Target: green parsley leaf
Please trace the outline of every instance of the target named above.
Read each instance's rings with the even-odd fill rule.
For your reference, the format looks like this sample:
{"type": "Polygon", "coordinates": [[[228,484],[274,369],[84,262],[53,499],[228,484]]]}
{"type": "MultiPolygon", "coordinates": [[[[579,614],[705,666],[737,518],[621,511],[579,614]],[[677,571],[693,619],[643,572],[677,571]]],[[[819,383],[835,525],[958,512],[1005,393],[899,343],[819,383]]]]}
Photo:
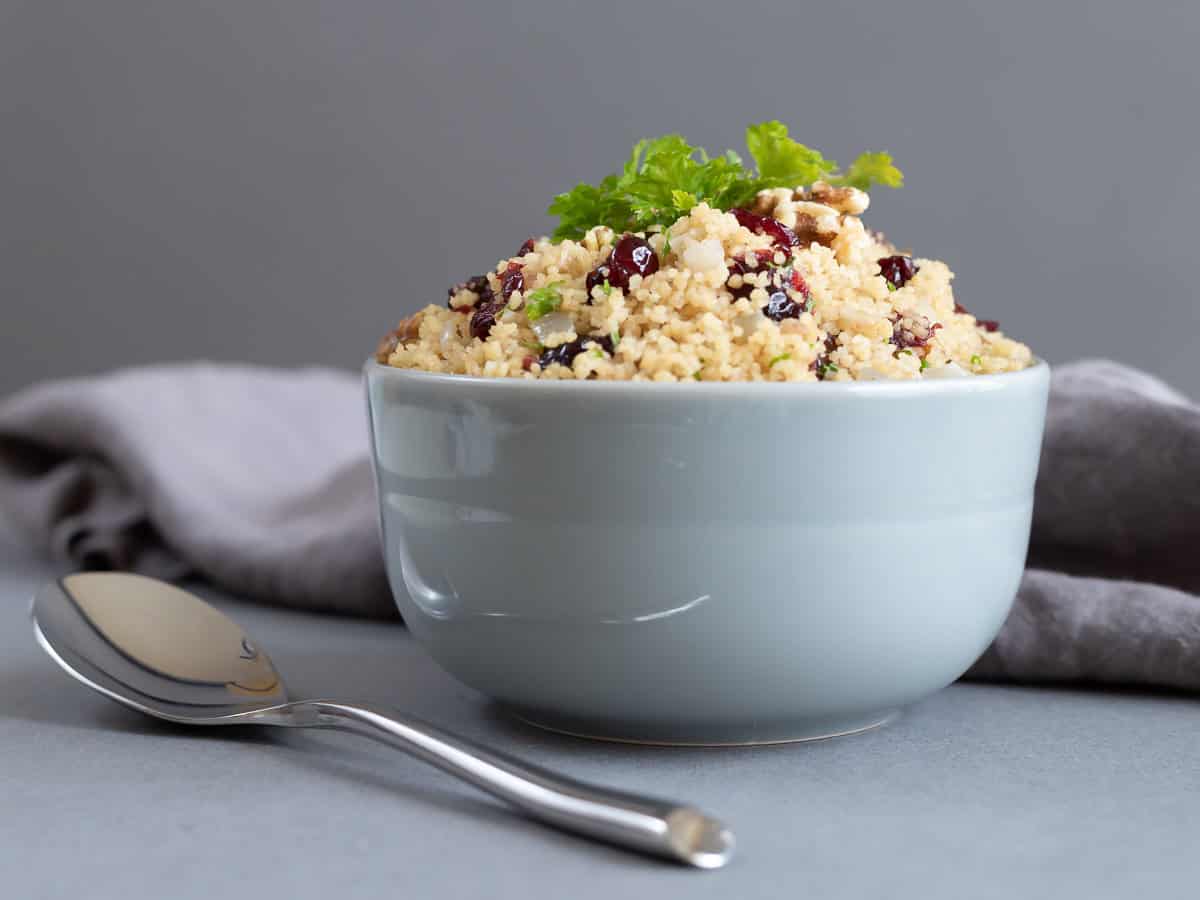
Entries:
{"type": "Polygon", "coordinates": [[[672,201],[675,207],[689,210],[699,202],[695,194],[680,190],[672,190],[671,195],[672,201]]]}
{"type": "Polygon", "coordinates": [[[603,359],[605,358],[605,354],[602,349],[594,346],[591,351],[592,355],[598,358],[603,359]]]}
{"type": "Polygon", "coordinates": [[[614,350],[614,353],[616,348],[619,344],[621,339],[621,335],[618,329],[614,329],[611,334],[611,338],[614,350]]]}
{"type": "Polygon", "coordinates": [[[746,130],[745,139],[751,155],[755,162],[760,180],[764,182],[764,187],[795,187],[828,177],[837,170],[837,163],[824,159],[820,153],[801,144],[790,138],[787,126],[777,120],[773,120],[749,126],[746,130]]]}
{"type": "Polygon", "coordinates": [[[827,374],[832,373],[836,373],[840,370],[837,365],[833,363],[827,363],[821,367],[820,373],[823,377],[827,374]]]}
{"type": "Polygon", "coordinates": [[[927,360],[923,358],[920,362],[919,372],[924,372],[929,366],[927,360]]]}
{"type": "Polygon", "coordinates": [[[982,359],[980,355],[972,355],[970,358],[970,365],[974,366],[978,366],[982,364],[982,359]]]}
{"type": "Polygon", "coordinates": [[[895,292],[898,288],[891,282],[886,282],[888,291],[891,292],[895,292]]]}
{"type": "Polygon", "coordinates": [[[559,217],[559,223],[552,236],[554,240],[580,236],[596,225],[627,221],[629,214],[628,202],[619,194],[617,176],[609,175],[597,186],[581,183],[570,191],[556,196],[548,209],[550,215],[559,217]]]}
{"type": "Polygon", "coordinates": [[[562,300],[560,292],[561,282],[555,282],[532,291],[525,297],[525,310],[527,318],[531,322],[537,320],[560,307],[562,300]]]}
{"type": "Polygon", "coordinates": [[[665,259],[671,253],[670,236],[668,231],[664,229],[663,233],[664,237],[664,242],[662,248],[662,258],[665,259]]]}
{"type": "Polygon", "coordinates": [[[702,374],[702,370],[698,370],[693,373],[693,378],[698,381],[702,380],[701,376],[702,374]]]}
{"type": "Polygon", "coordinates": [[[607,295],[611,295],[613,288],[608,279],[607,278],[603,281],[602,288],[603,292],[607,295]]]}
{"type": "Polygon", "coordinates": [[[913,355],[911,350],[906,348],[901,350],[897,351],[896,355],[909,355],[909,356],[913,355]]]}
{"type": "Polygon", "coordinates": [[[772,367],[776,364],[782,361],[791,359],[791,354],[786,352],[773,357],[768,364],[768,368],[772,367]]]}
{"type": "Polygon", "coordinates": [[[583,183],[555,197],[547,212],[559,218],[553,239],[577,238],[593,227],[604,224],[617,233],[644,231],[656,225],[666,228],[701,202],[721,210],[749,205],[759,190],[777,187],[797,187],[821,179],[863,188],[875,182],[895,187],[902,185],[902,176],[887,153],[866,153],[860,156],[844,175],[838,175],[836,163],[790,137],[786,124],[773,120],[748,126],[745,138],[755,169],[747,168],[741,156],[732,150],[711,158],[703,148],[693,146],[678,134],[637,142],[619,174],[610,174],[595,185],[583,183]]]}
{"type": "Polygon", "coordinates": [[[833,178],[835,184],[846,185],[865,190],[869,189],[872,183],[876,183],[893,188],[903,187],[903,174],[893,163],[891,155],[885,152],[867,152],[862,154],[853,162],[844,175],[833,178]]]}

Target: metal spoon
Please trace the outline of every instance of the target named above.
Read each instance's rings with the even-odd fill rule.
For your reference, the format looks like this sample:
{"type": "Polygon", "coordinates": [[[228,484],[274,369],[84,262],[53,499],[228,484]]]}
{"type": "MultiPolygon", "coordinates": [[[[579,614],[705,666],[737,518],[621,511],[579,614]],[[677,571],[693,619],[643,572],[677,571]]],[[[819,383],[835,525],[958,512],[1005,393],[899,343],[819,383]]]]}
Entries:
{"type": "Polygon", "coordinates": [[[39,590],[32,609],[36,636],[42,648],[73,677],[105,695],[140,712],[172,722],[191,725],[249,724],[338,729],[378,740],[425,761],[484,790],[548,825],[632,849],[706,869],[722,867],[732,856],[734,837],[722,823],[689,806],[588,785],[491,751],[417,720],[366,706],[323,700],[289,701],[284,684],[268,658],[232,620],[196,596],[153,578],[121,573],[86,573],[68,576],[39,590]]]}

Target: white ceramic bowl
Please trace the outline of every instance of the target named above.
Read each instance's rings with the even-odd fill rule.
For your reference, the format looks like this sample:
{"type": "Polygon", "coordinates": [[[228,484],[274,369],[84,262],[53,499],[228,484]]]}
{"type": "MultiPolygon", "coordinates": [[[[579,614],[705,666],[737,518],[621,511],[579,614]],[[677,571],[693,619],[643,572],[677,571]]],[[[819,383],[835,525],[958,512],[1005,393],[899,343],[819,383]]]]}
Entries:
{"type": "Polygon", "coordinates": [[[995,636],[1011,605],[1024,564],[1049,379],[1045,363],[1019,373],[922,382],[678,384],[482,379],[399,370],[369,362],[366,374],[386,558],[399,607],[413,634],[447,671],[535,724],[588,736],[665,743],[751,743],[812,738],[867,728],[961,676],[995,636]]]}

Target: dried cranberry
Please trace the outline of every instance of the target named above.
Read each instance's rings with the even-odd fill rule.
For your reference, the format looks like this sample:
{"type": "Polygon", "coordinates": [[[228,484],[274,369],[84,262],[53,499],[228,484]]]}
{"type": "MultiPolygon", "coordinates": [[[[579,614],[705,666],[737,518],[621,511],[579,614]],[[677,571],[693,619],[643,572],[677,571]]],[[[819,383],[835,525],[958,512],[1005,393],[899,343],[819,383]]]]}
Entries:
{"type": "Polygon", "coordinates": [[[653,249],[645,239],[632,235],[625,235],[617,243],[605,261],[592,270],[586,278],[585,285],[588,295],[587,304],[591,304],[591,289],[607,281],[610,287],[628,289],[630,277],[636,274],[645,277],[659,270],[659,260],[653,249]]]}
{"type": "Polygon", "coordinates": [[[805,280],[801,274],[794,269],[789,269],[788,274],[791,289],[801,293],[804,297],[806,304],[810,301],[811,295],[810,290],[805,280]]]}
{"type": "Polygon", "coordinates": [[[745,277],[749,273],[758,271],[770,266],[774,250],[754,250],[754,266],[743,255],[733,258],[728,268],[729,276],[725,285],[736,299],[748,297],[756,285],[746,282],[745,277]],[[729,280],[735,275],[741,276],[743,280],[736,288],[729,285],[729,280]]]}
{"type": "Polygon", "coordinates": [[[593,288],[602,286],[607,282],[611,287],[610,270],[608,264],[601,264],[591,271],[587,276],[585,282],[585,286],[587,294],[586,305],[592,305],[592,298],[591,296],[593,288]]]}
{"type": "Polygon", "coordinates": [[[544,368],[555,363],[570,367],[573,361],[585,348],[585,344],[595,344],[611,356],[614,347],[611,337],[607,335],[599,336],[584,336],[578,337],[573,341],[543,350],[539,360],[540,365],[544,368]]]}
{"type": "Polygon", "coordinates": [[[527,354],[522,361],[522,369],[527,372],[531,370],[533,363],[536,362],[536,358],[527,354]]]}
{"type": "Polygon", "coordinates": [[[530,237],[522,244],[517,254],[516,254],[519,258],[533,251],[534,247],[534,238],[530,237]]]}
{"type": "Polygon", "coordinates": [[[779,322],[787,318],[798,318],[805,308],[791,299],[785,291],[778,291],[770,295],[767,303],[762,309],[763,315],[774,321],[779,322]]]}
{"type": "Polygon", "coordinates": [[[479,275],[454,285],[448,289],[447,307],[466,313],[475,307],[471,306],[461,307],[454,307],[451,302],[457,294],[465,290],[469,290],[477,294],[478,298],[474,306],[478,306],[482,303],[491,301],[495,296],[485,275],[479,275]]]}
{"type": "Polygon", "coordinates": [[[801,275],[793,269],[775,270],[771,273],[772,288],[766,305],[762,309],[763,315],[772,320],[778,322],[786,318],[798,318],[800,314],[808,309],[810,297],[808,286],[801,275]],[[803,299],[799,304],[793,299],[788,291],[801,293],[803,299]]]}
{"type": "Polygon", "coordinates": [[[903,287],[919,270],[910,257],[899,255],[895,255],[879,259],[880,273],[892,286],[898,289],[903,287]]]}
{"type": "Polygon", "coordinates": [[[628,279],[629,273],[612,264],[611,255],[605,268],[608,270],[608,280],[611,287],[618,288],[623,290],[628,288],[628,279]]]}
{"type": "Polygon", "coordinates": [[[538,360],[543,369],[555,363],[570,367],[574,359],[582,350],[582,339],[578,338],[576,340],[543,350],[538,360]]]}
{"type": "Polygon", "coordinates": [[[625,235],[615,245],[608,259],[610,285],[624,288],[628,287],[629,279],[635,274],[646,277],[659,270],[659,258],[646,239],[633,235],[625,235]]]}
{"type": "Polygon", "coordinates": [[[485,341],[492,328],[495,324],[497,317],[504,308],[506,304],[496,301],[481,304],[477,307],[472,315],[469,325],[470,335],[485,341]]]}
{"type": "MultiPolygon", "coordinates": [[[[767,282],[764,288],[768,294],[768,300],[762,311],[765,316],[777,322],[787,318],[795,318],[809,309],[810,295],[808,286],[801,274],[791,267],[776,267],[767,270],[767,282]],[[803,299],[798,303],[790,296],[789,291],[801,293],[803,299]]],[[[757,285],[746,280],[746,275],[753,271],[745,259],[740,257],[734,259],[729,268],[731,278],[735,273],[744,279],[737,287],[730,287],[727,280],[727,286],[735,300],[749,297],[757,285]]],[[[763,263],[770,259],[771,251],[756,251],[767,256],[758,255],[757,261],[763,263]]]]}
{"type": "Polygon", "coordinates": [[[757,234],[769,236],[777,246],[787,250],[800,244],[800,240],[792,230],[774,218],[757,214],[745,209],[735,208],[730,211],[741,225],[757,234]]]}
{"type": "Polygon", "coordinates": [[[927,346],[937,330],[943,327],[941,323],[931,323],[928,318],[919,314],[912,313],[903,315],[899,314],[893,316],[893,333],[891,342],[897,346],[898,350],[910,348],[923,348],[927,346]]]}
{"type": "Polygon", "coordinates": [[[522,264],[517,263],[510,263],[501,277],[501,295],[504,301],[508,300],[512,293],[519,291],[523,292],[525,287],[522,264]]]}
{"type": "Polygon", "coordinates": [[[810,365],[810,370],[816,372],[818,380],[825,380],[830,364],[830,355],[837,349],[838,345],[836,338],[832,333],[827,333],[824,343],[824,350],[814,360],[810,365]]]}

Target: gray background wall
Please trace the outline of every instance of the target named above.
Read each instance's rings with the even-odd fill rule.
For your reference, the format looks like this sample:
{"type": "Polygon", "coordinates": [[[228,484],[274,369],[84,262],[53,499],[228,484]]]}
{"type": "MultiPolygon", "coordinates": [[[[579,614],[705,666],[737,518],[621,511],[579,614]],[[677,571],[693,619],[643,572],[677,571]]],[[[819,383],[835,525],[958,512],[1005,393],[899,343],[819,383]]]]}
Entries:
{"type": "Polygon", "coordinates": [[[714,149],[736,144],[747,121],[782,117],[799,137],[841,160],[867,148],[889,148],[907,173],[907,189],[877,194],[869,221],[918,253],[946,259],[957,272],[960,300],[1056,361],[1100,353],[1141,364],[1199,395],[1196,221],[1199,207],[1200,5],[1153,2],[802,2],[748,0],[473,3],[369,0],[222,0],[218,2],[0,0],[0,392],[45,377],[148,361],[198,357],[356,366],[393,320],[427,302],[442,302],[446,284],[481,270],[548,225],[542,213],[553,192],[611,170],[637,137],[677,130],[714,149]]]}

